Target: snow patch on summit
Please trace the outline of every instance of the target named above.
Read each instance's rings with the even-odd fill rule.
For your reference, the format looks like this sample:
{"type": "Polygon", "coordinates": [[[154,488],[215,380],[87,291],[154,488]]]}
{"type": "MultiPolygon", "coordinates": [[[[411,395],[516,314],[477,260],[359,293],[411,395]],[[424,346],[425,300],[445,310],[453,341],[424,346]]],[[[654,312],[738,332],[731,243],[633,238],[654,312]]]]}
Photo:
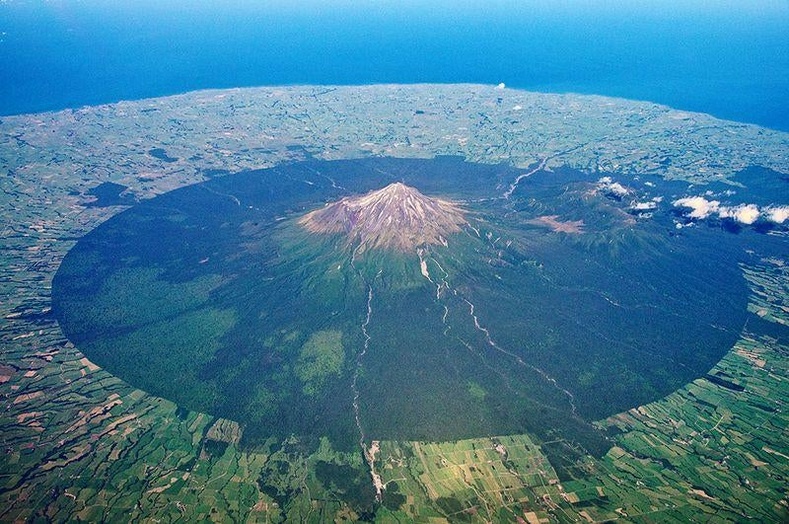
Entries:
{"type": "Polygon", "coordinates": [[[446,244],[448,235],[459,231],[466,222],[463,211],[458,205],[450,201],[426,196],[414,188],[398,182],[360,196],[347,197],[304,215],[298,222],[308,230],[315,233],[346,233],[350,244],[358,244],[358,253],[373,248],[393,249],[400,251],[412,251],[418,246],[430,244],[446,244]]]}

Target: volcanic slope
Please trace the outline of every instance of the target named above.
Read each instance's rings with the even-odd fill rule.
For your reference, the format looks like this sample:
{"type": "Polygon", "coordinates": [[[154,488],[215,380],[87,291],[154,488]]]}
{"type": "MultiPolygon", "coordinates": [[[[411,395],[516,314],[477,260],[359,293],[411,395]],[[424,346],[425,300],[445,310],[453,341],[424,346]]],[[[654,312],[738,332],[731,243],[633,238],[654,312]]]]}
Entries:
{"type": "Polygon", "coordinates": [[[573,437],[589,441],[591,429],[573,413],[572,394],[563,388],[545,371],[520,359],[517,354],[498,346],[476,315],[472,289],[478,286],[488,290],[495,280],[491,264],[515,267],[516,245],[506,253],[490,243],[491,230],[482,222],[469,223],[462,208],[453,201],[426,196],[415,188],[398,182],[362,195],[345,197],[306,214],[296,222],[315,236],[298,240],[299,254],[286,257],[299,260],[311,267],[309,273],[327,275],[325,282],[308,277],[309,294],[318,294],[331,278],[312,263],[335,255],[338,271],[353,290],[363,286],[367,291],[367,312],[358,329],[364,336],[352,383],[355,416],[362,440],[388,438],[446,440],[462,436],[523,431],[523,419],[536,420],[538,411],[549,412],[564,429],[572,428],[573,437]],[[465,292],[454,288],[455,282],[465,283],[465,292]],[[506,390],[506,398],[497,394],[506,390]]]}

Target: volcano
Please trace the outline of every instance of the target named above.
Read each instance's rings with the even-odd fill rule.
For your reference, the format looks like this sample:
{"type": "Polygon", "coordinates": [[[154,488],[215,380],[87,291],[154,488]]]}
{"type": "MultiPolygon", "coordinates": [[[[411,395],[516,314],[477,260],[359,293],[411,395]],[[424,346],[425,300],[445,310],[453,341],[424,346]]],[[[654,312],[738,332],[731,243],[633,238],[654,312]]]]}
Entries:
{"type": "Polygon", "coordinates": [[[446,245],[448,235],[458,232],[466,221],[460,207],[451,201],[427,197],[417,190],[397,181],[385,187],[360,196],[347,197],[305,215],[298,222],[313,233],[346,233],[349,243],[357,245],[360,252],[373,248],[391,249],[407,252],[424,245],[437,244],[446,245]]]}
{"type": "MultiPolygon", "coordinates": [[[[186,407],[241,422],[244,446],[295,434],[316,442],[326,436],[337,448],[352,449],[361,441],[394,439],[442,441],[527,432],[544,441],[566,440],[600,453],[607,446],[592,421],[652,401],[705,374],[732,345],[746,316],[747,289],[735,261],[744,253],[736,237],[705,228],[687,228],[678,236],[670,212],[656,205],[651,219],[635,219],[626,203],[595,190],[599,176],[570,170],[531,173],[528,179],[515,167],[472,164],[456,158],[421,160],[372,158],[357,160],[304,162],[222,177],[167,193],[127,209],[82,238],[66,256],[53,282],[53,309],[66,336],[92,361],[133,385],[186,407]],[[515,191],[502,195],[514,180],[521,180],[515,191]]],[[[657,178],[651,185],[629,181],[628,193],[656,203],[665,189],[657,178]]]]}

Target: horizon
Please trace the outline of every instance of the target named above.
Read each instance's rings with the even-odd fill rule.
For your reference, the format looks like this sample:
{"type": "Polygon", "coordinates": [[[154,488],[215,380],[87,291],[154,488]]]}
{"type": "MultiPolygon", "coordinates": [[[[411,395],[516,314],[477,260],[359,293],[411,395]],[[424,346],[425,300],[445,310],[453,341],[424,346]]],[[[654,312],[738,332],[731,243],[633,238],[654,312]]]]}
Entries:
{"type": "Polygon", "coordinates": [[[80,2],[0,2],[0,69],[10,72],[11,80],[0,84],[0,115],[23,114],[176,94],[195,90],[261,86],[450,83],[499,84],[530,91],[590,94],[649,101],[724,118],[789,131],[789,38],[784,30],[789,23],[789,4],[770,0],[743,5],[722,1],[656,3],[625,0],[614,4],[599,2],[494,2],[482,8],[466,1],[449,9],[445,3],[408,2],[405,6],[389,2],[267,3],[210,1],[117,3],[97,0],[80,2]]]}

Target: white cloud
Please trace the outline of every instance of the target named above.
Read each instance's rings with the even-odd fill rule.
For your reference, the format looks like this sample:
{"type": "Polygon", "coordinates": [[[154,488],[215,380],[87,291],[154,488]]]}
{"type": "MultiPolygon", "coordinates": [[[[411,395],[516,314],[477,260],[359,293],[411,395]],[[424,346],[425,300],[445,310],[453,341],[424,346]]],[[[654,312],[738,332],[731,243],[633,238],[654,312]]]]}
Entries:
{"type": "Polygon", "coordinates": [[[719,216],[722,218],[731,218],[743,224],[750,225],[756,222],[760,216],[760,210],[755,204],[744,204],[732,207],[722,207],[719,211],[719,216]]]}
{"type": "Polygon", "coordinates": [[[674,207],[684,207],[693,209],[689,215],[690,218],[703,219],[707,218],[711,214],[718,212],[720,206],[720,202],[715,200],[708,200],[701,196],[694,197],[688,197],[679,199],[673,202],[674,207]]]}
{"type": "Polygon", "coordinates": [[[771,221],[778,224],[782,224],[789,219],[789,206],[779,206],[775,207],[769,207],[763,210],[763,212],[766,218],[771,221]]]}
{"type": "Polygon", "coordinates": [[[612,192],[617,195],[622,196],[628,193],[628,191],[625,187],[620,184],[616,182],[608,186],[608,190],[612,192]]]}
{"type": "Polygon", "coordinates": [[[630,208],[636,211],[642,211],[655,209],[657,207],[657,203],[653,201],[647,202],[635,202],[630,208]]]}
{"type": "Polygon", "coordinates": [[[768,221],[779,224],[789,221],[789,206],[768,206],[760,209],[756,204],[743,204],[732,206],[722,206],[718,200],[708,200],[703,196],[695,196],[682,198],[674,201],[673,206],[688,208],[692,210],[686,215],[690,218],[699,219],[705,219],[712,215],[716,215],[720,218],[734,220],[745,225],[751,225],[760,220],[768,221]]]}
{"type": "Polygon", "coordinates": [[[599,179],[597,184],[598,189],[615,195],[616,196],[621,197],[627,195],[629,192],[629,190],[617,182],[613,182],[611,177],[606,176],[599,179]]]}

